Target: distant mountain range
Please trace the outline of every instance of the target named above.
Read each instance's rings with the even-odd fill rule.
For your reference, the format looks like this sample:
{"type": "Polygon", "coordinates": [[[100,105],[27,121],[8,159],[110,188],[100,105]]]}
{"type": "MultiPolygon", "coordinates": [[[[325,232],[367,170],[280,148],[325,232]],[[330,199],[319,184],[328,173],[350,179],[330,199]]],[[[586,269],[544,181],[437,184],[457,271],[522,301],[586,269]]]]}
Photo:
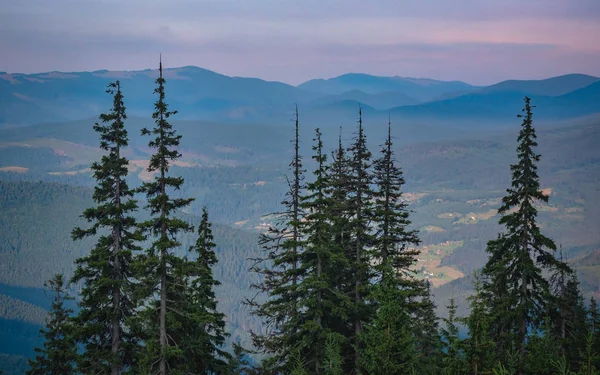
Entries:
{"type": "MultiPolygon", "coordinates": [[[[178,68],[166,69],[168,103],[180,112],[178,118],[233,123],[256,123],[275,124],[289,120],[295,104],[299,105],[302,118],[320,126],[335,125],[356,120],[358,106],[363,105],[365,115],[375,122],[385,121],[389,115],[412,121],[416,120],[476,123],[503,123],[512,119],[521,107],[524,94],[531,96],[536,107],[536,117],[546,120],[576,118],[600,112],[600,78],[581,74],[572,74],[541,80],[511,80],[484,87],[473,86],[464,82],[400,77],[384,77],[353,73],[329,79],[314,79],[296,86],[252,78],[230,77],[197,67],[189,66],[178,68]]],[[[146,117],[152,113],[154,100],[153,91],[157,70],[139,71],[104,71],[68,73],[54,72],[34,74],[10,74],[0,72],[0,127],[20,126],[38,123],[77,120],[96,116],[110,107],[110,98],[105,93],[106,84],[115,79],[121,80],[129,115],[146,117]]]]}
{"type": "Polygon", "coordinates": [[[369,94],[380,94],[385,92],[400,93],[413,98],[419,101],[428,101],[436,99],[438,96],[455,92],[470,91],[476,88],[464,82],[456,81],[447,82],[429,79],[413,78],[408,78],[396,76],[392,77],[382,77],[364,74],[351,73],[325,80],[323,79],[315,79],[301,84],[297,87],[303,89],[324,94],[334,95],[343,93],[354,90],[359,90],[369,94]]]}

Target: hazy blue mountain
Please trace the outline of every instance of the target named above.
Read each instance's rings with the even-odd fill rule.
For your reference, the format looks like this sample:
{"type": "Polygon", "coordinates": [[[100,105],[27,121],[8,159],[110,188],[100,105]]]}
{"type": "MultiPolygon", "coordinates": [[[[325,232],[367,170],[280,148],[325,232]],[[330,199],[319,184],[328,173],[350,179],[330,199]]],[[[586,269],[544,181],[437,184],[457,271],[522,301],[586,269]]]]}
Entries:
{"type": "Polygon", "coordinates": [[[374,94],[369,94],[360,90],[352,90],[340,94],[327,96],[316,100],[314,103],[325,104],[349,100],[357,102],[363,105],[372,107],[378,110],[383,110],[399,106],[420,104],[420,101],[409,96],[401,92],[395,91],[387,91],[374,94]]]}
{"type": "Polygon", "coordinates": [[[487,123],[509,123],[523,106],[523,96],[528,95],[532,98],[532,104],[536,106],[535,116],[539,119],[556,121],[562,119],[582,117],[600,112],[600,83],[597,82],[585,87],[560,96],[535,95],[513,90],[505,90],[479,91],[449,99],[430,102],[412,106],[404,106],[395,108],[390,111],[393,115],[432,119],[441,118],[448,120],[477,120],[487,123]]]}
{"type": "MultiPolygon", "coordinates": [[[[74,73],[6,74],[0,75],[0,124],[9,125],[17,125],[30,124],[43,121],[54,121],[73,120],[96,115],[100,110],[108,107],[110,98],[104,92],[107,84],[112,80],[118,79],[121,81],[129,113],[133,115],[148,115],[152,112],[154,81],[157,75],[157,70],[142,70],[144,71],[120,72],[103,71],[74,73]]],[[[180,118],[195,118],[250,121],[254,118],[264,118],[297,102],[312,100],[320,96],[286,84],[251,78],[230,77],[196,67],[165,69],[165,76],[168,80],[169,104],[180,111],[180,118]]]]}
{"type": "MultiPolygon", "coordinates": [[[[386,122],[389,114],[399,119],[450,124],[458,120],[480,123],[504,123],[511,120],[521,106],[523,95],[530,95],[537,106],[536,117],[544,119],[567,119],[600,112],[598,78],[579,74],[575,74],[538,81],[507,81],[485,88],[474,87],[459,81],[446,82],[427,79],[417,79],[397,77],[380,77],[363,74],[349,74],[326,80],[312,80],[296,87],[278,82],[270,82],[253,78],[230,77],[197,67],[165,69],[170,107],[179,111],[178,119],[229,124],[254,124],[277,125],[287,124],[293,116],[295,103],[299,106],[302,119],[308,122],[311,128],[355,124],[359,104],[363,106],[365,116],[377,124],[386,122]]],[[[110,97],[104,93],[107,83],[115,79],[121,80],[129,116],[149,119],[155,98],[153,93],[156,70],[121,72],[104,71],[72,73],[0,74],[0,127],[4,128],[50,122],[62,122],[97,118],[100,112],[110,107],[110,97]]]]}
{"type": "Polygon", "coordinates": [[[557,97],[552,100],[558,106],[570,107],[574,109],[578,109],[583,111],[587,108],[598,108],[600,100],[600,80],[596,82],[584,87],[557,97]]]}
{"type": "Polygon", "coordinates": [[[308,81],[297,86],[298,87],[310,91],[331,95],[338,95],[351,90],[360,90],[369,94],[378,94],[383,92],[392,91],[399,92],[420,101],[426,101],[431,100],[443,94],[453,92],[472,89],[474,87],[461,81],[441,81],[429,79],[415,78],[408,78],[396,76],[390,77],[375,76],[366,74],[352,73],[328,79],[316,79],[308,81]]]}
{"type": "Polygon", "coordinates": [[[515,91],[530,95],[555,96],[559,96],[585,87],[593,83],[600,81],[600,78],[582,74],[569,74],[541,80],[507,80],[478,90],[479,93],[486,92],[484,93],[496,92],[515,91]]]}

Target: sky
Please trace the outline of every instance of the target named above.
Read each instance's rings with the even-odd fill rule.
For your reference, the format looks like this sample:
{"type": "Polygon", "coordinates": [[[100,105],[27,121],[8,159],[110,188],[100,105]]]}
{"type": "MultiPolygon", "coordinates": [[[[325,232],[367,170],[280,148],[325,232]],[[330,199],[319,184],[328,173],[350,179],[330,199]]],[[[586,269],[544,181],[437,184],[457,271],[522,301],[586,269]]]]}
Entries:
{"type": "Polygon", "coordinates": [[[198,66],[231,76],[245,76],[296,84],[314,78],[328,78],[351,72],[464,81],[472,84],[485,85],[508,79],[540,79],[568,73],[582,73],[600,76],[600,0],[238,0],[0,0],[0,71],[27,73],[55,71],[134,70],[155,68],[160,52],[166,67],[198,66]]]}

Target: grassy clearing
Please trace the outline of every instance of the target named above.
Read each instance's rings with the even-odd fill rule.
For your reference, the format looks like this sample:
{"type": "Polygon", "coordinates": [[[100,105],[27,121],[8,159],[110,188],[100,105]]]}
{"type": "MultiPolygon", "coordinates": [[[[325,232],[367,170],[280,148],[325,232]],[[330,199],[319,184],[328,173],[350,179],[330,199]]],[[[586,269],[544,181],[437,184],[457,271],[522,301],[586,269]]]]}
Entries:
{"type": "Polygon", "coordinates": [[[446,230],[438,226],[429,225],[421,228],[420,227],[420,231],[422,231],[438,233],[446,232],[446,230]]]}
{"type": "Polygon", "coordinates": [[[90,172],[92,170],[89,168],[84,168],[84,169],[69,171],[52,172],[48,172],[49,175],[75,175],[77,174],[90,172]]]}
{"type": "Polygon", "coordinates": [[[69,164],[74,165],[90,164],[93,160],[99,160],[103,153],[99,148],[92,147],[67,141],[50,138],[35,138],[27,141],[27,144],[36,147],[48,147],[53,149],[56,154],[67,156],[69,159],[69,164]]]}
{"type": "Polygon", "coordinates": [[[428,279],[436,287],[444,284],[464,276],[464,274],[458,270],[448,266],[440,266],[442,259],[458,248],[464,245],[464,241],[448,241],[438,244],[424,246],[420,248],[420,254],[418,257],[418,261],[414,268],[417,273],[417,277],[421,279],[428,279]]]}
{"type": "Polygon", "coordinates": [[[458,224],[476,224],[480,221],[484,220],[488,220],[492,218],[497,214],[497,210],[493,209],[484,212],[478,212],[480,213],[470,212],[468,213],[458,220],[453,223],[453,225],[458,224]]]}
{"type": "Polygon", "coordinates": [[[445,213],[442,213],[437,215],[438,218],[443,219],[456,219],[461,217],[463,216],[459,213],[455,212],[449,212],[445,213]]]}

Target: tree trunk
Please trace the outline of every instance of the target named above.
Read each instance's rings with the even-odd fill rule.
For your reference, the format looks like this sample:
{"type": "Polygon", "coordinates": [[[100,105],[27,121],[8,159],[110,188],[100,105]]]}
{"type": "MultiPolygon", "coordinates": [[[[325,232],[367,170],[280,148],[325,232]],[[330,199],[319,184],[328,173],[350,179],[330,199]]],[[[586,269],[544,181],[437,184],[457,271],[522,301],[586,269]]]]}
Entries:
{"type": "MultiPolygon", "coordinates": [[[[122,365],[121,360],[116,360],[119,354],[121,335],[120,318],[118,315],[120,308],[120,304],[121,292],[120,287],[113,288],[112,300],[113,306],[112,331],[112,339],[111,352],[113,356],[113,361],[111,365],[111,375],[118,375],[122,365]]],[[[120,254],[121,250],[121,229],[119,225],[114,225],[112,234],[113,238],[114,264],[115,278],[119,278],[121,274],[120,254]]],[[[121,180],[120,177],[116,179],[115,194],[115,205],[118,213],[120,210],[121,203],[120,196],[121,180]]],[[[120,157],[119,147],[117,147],[117,158],[120,157]]]]}
{"type": "MultiPolygon", "coordinates": [[[[295,137],[294,176],[294,188],[292,200],[293,202],[293,218],[294,222],[293,237],[294,244],[293,251],[293,272],[292,283],[294,287],[294,291],[297,284],[297,277],[296,273],[297,267],[297,259],[298,247],[297,245],[299,237],[298,229],[299,209],[300,170],[299,165],[299,124],[298,109],[296,105],[295,137]]],[[[294,309],[293,313],[296,314],[297,304],[294,298],[294,309]]]]}
{"type": "MultiPolygon", "coordinates": [[[[165,355],[167,343],[166,311],[167,309],[167,275],[166,252],[165,247],[161,248],[160,261],[160,271],[161,275],[160,284],[160,315],[159,319],[160,329],[159,336],[160,354],[159,375],[166,375],[166,360],[165,355]]],[[[161,238],[166,239],[168,235],[166,225],[166,209],[164,200],[161,206],[161,238]]],[[[160,171],[161,175],[160,186],[160,191],[163,196],[166,195],[165,176],[165,171],[167,162],[163,154],[160,171]]],[[[161,112],[161,122],[162,124],[163,116],[161,112]]]]}
{"type": "MultiPolygon", "coordinates": [[[[322,293],[319,287],[317,298],[318,310],[317,323],[320,330],[322,327],[322,316],[321,318],[322,310],[322,293]]],[[[315,373],[318,374],[320,373],[321,363],[320,359],[323,349],[321,345],[318,345],[317,352],[315,358],[315,373]]],[[[322,274],[322,267],[321,256],[317,253],[317,275],[319,282],[322,274]]]]}
{"type": "MultiPolygon", "coordinates": [[[[522,316],[518,318],[520,319],[519,336],[518,340],[519,346],[519,356],[518,367],[516,375],[524,375],[523,368],[524,364],[525,348],[525,342],[527,330],[527,325],[526,316],[522,316]]],[[[521,287],[521,292],[522,304],[526,303],[527,287],[527,279],[524,274],[521,279],[522,284],[521,287]]]]}
{"type": "MultiPolygon", "coordinates": [[[[167,343],[166,320],[166,299],[167,295],[166,290],[166,267],[163,262],[163,271],[161,277],[161,288],[160,311],[160,362],[159,375],[166,375],[166,364],[165,351],[167,343]]],[[[163,251],[162,256],[164,260],[164,249],[163,251]]]]}

